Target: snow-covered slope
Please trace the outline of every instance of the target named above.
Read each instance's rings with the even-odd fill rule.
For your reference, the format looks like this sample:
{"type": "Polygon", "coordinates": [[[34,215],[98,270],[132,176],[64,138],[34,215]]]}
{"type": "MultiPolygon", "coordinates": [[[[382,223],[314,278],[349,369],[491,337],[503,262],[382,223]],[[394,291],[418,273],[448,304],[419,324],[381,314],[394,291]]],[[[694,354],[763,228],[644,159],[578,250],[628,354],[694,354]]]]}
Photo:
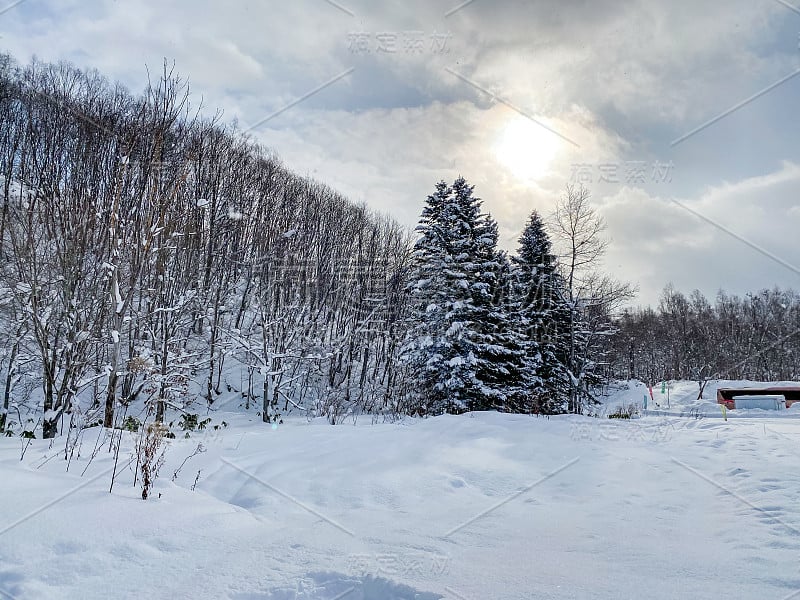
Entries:
{"type": "MultiPolygon", "coordinates": [[[[63,442],[32,441],[20,462],[23,440],[2,438],[0,447],[0,598],[190,598],[364,600],[411,599],[724,598],[783,599],[800,590],[800,471],[797,467],[800,421],[788,418],[687,418],[653,415],[629,421],[566,416],[549,419],[485,413],[383,424],[333,425],[292,419],[274,429],[243,414],[214,414],[208,429],[171,442],[153,497],[145,503],[132,483],[132,466],[123,469],[108,494],[113,457],[105,447],[86,469],[98,429],[87,430],[81,454],[65,473],[63,442]],[[173,483],[172,475],[201,442],[205,451],[187,459],[173,483]],[[213,430],[224,419],[230,426],[213,430]]],[[[119,463],[124,467],[131,455],[133,436],[126,433],[119,463]]],[[[638,388],[617,391],[612,403],[636,397],[638,388]]]]}

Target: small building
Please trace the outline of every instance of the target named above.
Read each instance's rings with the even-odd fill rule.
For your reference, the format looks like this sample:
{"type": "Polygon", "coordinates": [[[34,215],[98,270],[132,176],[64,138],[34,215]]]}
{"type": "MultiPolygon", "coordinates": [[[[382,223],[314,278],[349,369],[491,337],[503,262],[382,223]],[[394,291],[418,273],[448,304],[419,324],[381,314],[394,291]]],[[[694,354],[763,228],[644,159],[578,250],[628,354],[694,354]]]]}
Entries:
{"type": "Polygon", "coordinates": [[[761,408],[774,409],[774,401],[779,400],[788,408],[795,402],[800,402],[800,385],[796,386],[779,386],[759,388],[717,388],[717,404],[725,405],[728,409],[743,408],[761,408]],[[763,402],[758,402],[758,397],[763,397],[763,402]],[[739,406],[735,399],[740,398],[739,406]]]}

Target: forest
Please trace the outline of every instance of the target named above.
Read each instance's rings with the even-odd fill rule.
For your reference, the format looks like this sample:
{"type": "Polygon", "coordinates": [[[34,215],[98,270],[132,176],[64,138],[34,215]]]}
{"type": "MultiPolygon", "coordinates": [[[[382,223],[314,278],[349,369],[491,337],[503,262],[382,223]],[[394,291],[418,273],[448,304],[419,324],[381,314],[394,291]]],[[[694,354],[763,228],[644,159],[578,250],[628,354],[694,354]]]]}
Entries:
{"type": "Polygon", "coordinates": [[[765,381],[786,381],[798,378],[798,352],[800,348],[800,297],[794,290],[777,288],[748,294],[743,297],[720,291],[712,304],[698,289],[687,295],[668,285],[663,290],[658,306],[624,310],[615,320],[616,331],[611,352],[614,361],[610,376],[620,378],[637,378],[643,381],[654,382],[666,379],[688,379],[692,380],[725,379],[765,381]]]}
{"type": "Polygon", "coordinates": [[[416,231],[346,198],[321,182],[290,172],[275,154],[217,116],[208,118],[192,105],[188,84],[167,65],[140,95],[67,63],[18,65],[9,55],[0,57],[0,331],[0,432],[52,438],[73,428],[120,426],[134,412],[160,423],[167,414],[211,407],[223,391],[240,393],[243,406],[256,412],[265,423],[277,423],[288,413],[327,418],[332,424],[360,414],[379,419],[481,410],[542,414],[583,413],[603,387],[615,379],[729,378],[788,379],[797,377],[798,295],[790,290],[763,291],[741,298],[720,292],[712,306],[698,291],[687,296],[667,286],[658,307],[632,309],[636,288],[603,273],[604,225],[584,187],[566,186],[550,215],[532,212],[513,255],[498,247],[497,225],[466,178],[432,183],[416,231]]]}

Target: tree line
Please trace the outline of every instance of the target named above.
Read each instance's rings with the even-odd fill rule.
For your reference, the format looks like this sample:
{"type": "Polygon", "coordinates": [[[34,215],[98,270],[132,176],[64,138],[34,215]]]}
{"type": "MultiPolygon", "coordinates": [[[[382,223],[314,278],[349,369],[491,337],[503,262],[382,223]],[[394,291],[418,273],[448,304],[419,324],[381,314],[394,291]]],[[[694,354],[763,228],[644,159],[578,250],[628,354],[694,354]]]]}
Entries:
{"type": "Polygon", "coordinates": [[[590,206],[587,189],[569,186],[557,204],[549,227],[536,211],[532,212],[521,236],[517,253],[510,257],[498,247],[497,223],[482,210],[482,202],[463,177],[451,184],[440,182],[424,207],[412,258],[412,269],[409,283],[411,323],[402,357],[411,370],[418,405],[433,413],[491,409],[505,411],[549,414],[567,412],[579,413],[594,400],[594,391],[601,381],[616,309],[634,293],[631,287],[599,273],[595,268],[606,246],[603,221],[590,206]],[[548,229],[553,232],[562,252],[556,253],[548,229]]]}
{"type": "Polygon", "coordinates": [[[68,423],[116,425],[137,400],[152,410],[155,421],[200,399],[211,407],[222,392],[236,392],[269,423],[294,409],[338,421],[348,414],[431,414],[475,408],[534,411],[578,410],[594,380],[594,353],[608,324],[609,304],[598,297],[610,284],[582,271],[603,248],[596,231],[576,229],[595,219],[584,190],[571,190],[560,221],[565,238],[586,236],[585,245],[573,245],[568,273],[561,274],[539,215],[532,215],[519,255],[511,260],[497,248],[497,227],[461,178],[452,187],[440,182],[422,218],[418,239],[391,219],[351,202],[322,183],[290,173],[273,154],[215,118],[203,118],[191,106],[188,85],[168,67],[138,97],[93,71],[35,61],[21,67],[6,55],[0,61],[0,181],[3,187],[0,220],[0,316],[5,334],[0,342],[4,427],[10,411],[22,421],[22,408],[39,409],[41,432],[51,438],[68,423]],[[426,339],[459,347],[436,363],[449,373],[435,373],[436,364],[419,363],[426,339]],[[453,268],[423,282],[438,259],[453,268]],[[441,311],[428,310],[434,295],[440,299],[441,311]],[[450,240],[436,247],[437,234],[450,240]]]}
{"type": "MultiPolygon", "coordinates": [[[[0,430],[38,430],[47,439],[78,426],[119,427],[136,407],[158,422],[196,405],[218,409],[221,397],[234,398],[272,424],[291,411],[338,421],[358,414],[378,418],[482,410],[539,413],[582,412],[609,377],[691,376],[709,362],[708,373],[784,335],[798,319],[794,297],[778,291],[744,301],[725,296],[713,307],[670,290],[658,311],[620,311],[635,291],[597,268],[607,244],[602,223],[585,188],[568,186],[550,215],[530,214],[513,256],[498,247],[498,227],[464,177],[437,184],[426,200],[416,232],[349,200],[322,183],[293,173],[270,151],[214,116],[205,118],[192,106],[188,84],[165,63],[163,71],[139,96],[91,71],[36,61],[21,66],[8,56],[0,56],[0,329],[0,430]]],[[[762,375],[794,374],[794,356],[776,347],[760,361],[745,363],[762,375]]]]}
{"type": "Polygon", "coordinates": [[[634,378],[649,382],[671,379],[693,379],[701,382],[711,379],[774,381],[796,380],[800,375],[800,295],[793,290],[776,288],[742,296],[720,291],[712,303],[697,289],[687,296],[669,284],[662,292],[658,306],[625,310],[616,321],[617,333],[613,339],[613,357],[609,377],[634,378]]]}
{"type": "Polygon", "coordinates": [[[211,406],[223,392],[240,391],[243,403],[257,407],[266,423],[297,406],[335,421],[350,412],[404,412],[396,368],[411,233],[390,219],[353,203],[320,182],[291,173],[273,154],[214,118],[202,118],[190,107],[188,85],[165,66],[162,76],[137,97],[95,73],[65,63],[19,66],[6,56],[0,65],[0,182],[3,188],[0,221],[0,317],[5,334],[0,341],[4,423],[9,412],[37,406],[43,435],[51,438],[67,422],[118,424],[129,406],[138,401],[151,408],[156,421],[169,409],[181,410],[191,401],[203,400],[211,406]]]}

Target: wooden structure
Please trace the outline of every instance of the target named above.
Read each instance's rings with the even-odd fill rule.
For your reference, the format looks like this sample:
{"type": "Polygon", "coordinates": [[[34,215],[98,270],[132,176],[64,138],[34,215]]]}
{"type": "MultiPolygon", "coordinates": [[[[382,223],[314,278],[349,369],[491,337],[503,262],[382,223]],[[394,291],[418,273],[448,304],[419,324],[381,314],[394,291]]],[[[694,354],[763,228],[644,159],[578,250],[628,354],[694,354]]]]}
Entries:
{"type": "Polygon", "coordinates": [[[736,409],[735,397],[740,396],[775,396],[779,395],[785,397],[785,405],[787,409],[795,402],[800,402],[800,385],[796,386],[779,386],[759,388],[717,388],[717,404],[723,404],[729,409],[736,409]]]}

